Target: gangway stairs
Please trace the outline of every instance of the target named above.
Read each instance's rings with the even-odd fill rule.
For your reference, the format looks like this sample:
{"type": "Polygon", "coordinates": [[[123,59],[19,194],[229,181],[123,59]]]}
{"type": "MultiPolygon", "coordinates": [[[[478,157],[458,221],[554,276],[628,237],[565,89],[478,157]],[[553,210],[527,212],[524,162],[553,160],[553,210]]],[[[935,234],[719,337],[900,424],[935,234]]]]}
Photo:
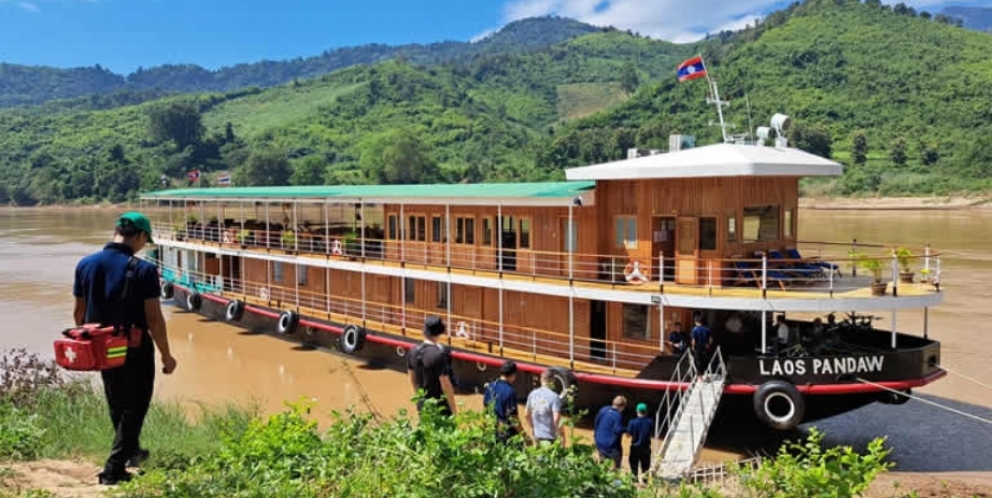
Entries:
{"type": "Polygon", "coordinates": [[[706,376],[699,377],[690,353],[685,353],[677,365],[671,381],[689,385],[688,389],[666,391],[663,401],[659,406],[656,418],[656,437],[660,437],[664,431],[664,439],[655,461],[654,474],[662,479],[673,480],[681,479],[691,470],[699,453],[705,442],[708,431],[717,411],[726,381],[726,369],[719,347],[708,364],[706,376]],[[662,419],[662,410],[666,411],[662,419]]]}

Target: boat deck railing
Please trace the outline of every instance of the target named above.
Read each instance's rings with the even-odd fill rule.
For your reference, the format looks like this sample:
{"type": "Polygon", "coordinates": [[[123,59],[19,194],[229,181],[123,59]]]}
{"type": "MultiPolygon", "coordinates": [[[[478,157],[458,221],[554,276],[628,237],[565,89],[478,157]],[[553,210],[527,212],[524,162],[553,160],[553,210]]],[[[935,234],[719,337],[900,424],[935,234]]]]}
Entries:
{"type": "Polygon", "coordinates": [[[155,226],[155,237],[160,240],[184,241],[254,251],[335,258],[373,265],[422,269],[562,285],[591,286],[618,290],[734,297],[789,298],[866,298],[878,295],[920,295],[938,291],[941,284],[941,253],[928,247],[908,248],[853,242],[800,242],[794,246],[771,248],[729,258],[668,255],[661,253],[648,260],[615,254],[605,255],[539,251],[526,248],[501,248],[492,240],[484,241],[487,245],[436,242],[432,241],[386,240],[369,235],[364,238],[349,236],[350,230],[345,227],[333,232],[328,228],[305,231],[283,231],[235,226],[186,225],[179,227],[155,226]]]}
{"type": "MultiPolygon", "coordinates": [[[[313,317],[343,324],[353,324],[418,340],[422,339],[422,329],[427,315],[441,316],[448,325],[447,342],[466,350],[524,361],[572,367],[574,363],[581,363],[580,370],[634,377],[663,352],[659,338],[642,341],[630,339],[622,342],[604,339],[600,340],[570,335],[567,329],[555,330],[496,322],[449,312],[446,306],[430,309],[375,300],[371,297],[347,296],[309,290],[298,285],[255,282],[209,274],[200,271],[182,270],[173,265],[159,263],[163,279],[200,292],[217,294],[229,299],[238,299],[250,304],[278,310],[294,310],[313,317]]],[[[539,313],[522,313],[516,318],[525,320],[539,313]]],[[[555,322],[567,326],[568,319],[559,319],[555,322]]],[[[292,280],[292,271],[285,275],[292,280]]]]}

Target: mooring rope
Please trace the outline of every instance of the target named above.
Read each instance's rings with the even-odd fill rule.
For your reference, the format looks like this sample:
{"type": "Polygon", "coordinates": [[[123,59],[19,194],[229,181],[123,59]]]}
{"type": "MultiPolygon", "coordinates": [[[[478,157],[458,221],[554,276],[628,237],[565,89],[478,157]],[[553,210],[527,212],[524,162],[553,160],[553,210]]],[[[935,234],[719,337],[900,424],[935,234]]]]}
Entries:
{"type": "Polygon", "coordinates": [[[362,383],[357,376],[352,370],[346,359],[342,359],[341,362],[345,370],[354,381],[359,392],[359,397],[369,410],[374,419],[378,422],[382,422],[383,418],[381,413],[370,399],[362,383]]]}
{"type": "Polygon", "coordinates": [[[992,385],[987,384],[966,375],[949,369],[944,366],[940,365],[936,363],[931,364],[935,366],[944,370],[953,375],[956,375],[981,386],[992,390],[992,385]]]}
{"type": "Polygon", "coordinates": [[[855,378],[860,382],[891,392],[943,409],[987,424],[992,425],[992,420],[984,418],[953,408],[910,394],[897,390],[860,378],[855,378]]]}

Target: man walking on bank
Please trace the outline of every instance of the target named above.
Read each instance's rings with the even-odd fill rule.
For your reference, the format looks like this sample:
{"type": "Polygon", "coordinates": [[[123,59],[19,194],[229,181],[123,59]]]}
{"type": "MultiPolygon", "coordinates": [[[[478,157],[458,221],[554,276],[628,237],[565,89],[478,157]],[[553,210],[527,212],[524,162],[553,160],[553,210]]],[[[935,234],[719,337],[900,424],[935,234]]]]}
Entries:
{"type": "Polygon", "coordinates": [[[517,364],[511,360],[506,360],[500,368],[500,378],[491,383],[487,384],[483,399],[483,404],[487,410],[492,409],[497,419],[496,436],[498,442],[505,444],[509,443],[512,438],[522,433],[520,421],[518,414],[518,400],[513,386],[518,369],[517,364]]]}
{"type": "Polygon", "coordinates": [[[422,388],[425,392],[425,397],[417,403],[418,412],[423,411],[423,400],[430,399],[438,400],[438,408],[442,415],[451,416],[457,414],[457,409],[453,385],[451,379],[451,368],[448,354],[438,342],[441,337],[445,334],[446,328],[440,317],[430,316],[425,319],[424,334],[425,338],[423,342],[412,349],[408,355],[408,374],[415,394],[422,388]]]}
{"type": "Polygon", "coordinates": [[[622,414],[626,406],[626,398],[622,396],[617,396],[611,405],[603,407],[596,416],[594,422],[594,440],[600,459],[613,462],[614,468],[619,469],[621,465],[622,453],[622,439],[625,429],[622,423],[622,414]]]}
{"type": "Polygon", "coordinates": [[[113,239],[101,251],[81,259],[76,268],[73,291],[75,299],[73,316],[77,326],[93,323],[109,326],[122,326],[131,336],[124,366],[102,372],[104,389],[115,434],[112,450],[99,477],[100,484],[111,485],[132,479],[125,467],[140,465],[149,455],[148,451],[140,448],[140,435],[153,393],[155,373],[154,342],[161,354],[162,372],[168,375],[176,369],[176,361],[171,355],[165,322],[159,300],[159,280],[157,267],[134,256],[148,244],[153,242],[150,221],[142,213],[130,212],[118,218],[113,239]]]}

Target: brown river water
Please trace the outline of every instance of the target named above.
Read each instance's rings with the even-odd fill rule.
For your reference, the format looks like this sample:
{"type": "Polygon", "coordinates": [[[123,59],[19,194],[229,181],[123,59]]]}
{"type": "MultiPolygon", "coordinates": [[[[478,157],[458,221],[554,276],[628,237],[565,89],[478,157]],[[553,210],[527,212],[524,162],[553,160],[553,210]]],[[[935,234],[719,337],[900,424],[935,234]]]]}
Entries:
{"type": "MultiPolygon", "coordinates": [[[[254,401],[268,414],[282,409],[285,402],[305,397],[316,401],[316,411],[327,413],[353,405],[360,410],[374,410],[387,416],[412,407],[406,374],[375,368],[333,353],[303,350],[269,336],[241,334],[238,328],[165,306],[172,347],[180,365],[174,375],[157,377],[156,394],[160,399],[175,400],[192,406],[254,401]]],[[[928,401],[992,420],[992,211],[803,211],[800,240],[884,242],[919,247],[928,242],[948,255],[943,262],[942,282],[946,293],[944,304],[930,311],[930,336],[942,342],[942,361],[954,374],[915,392],[928,401]]],[[[74,266],[80,257],[98,249],[111,235],[115,210],[0,209],[0,321],[0,348],[21,347],[51,357],[51,340],[71,322],[71,289],[74,266]]],[[[874,405],[817,423],[831,442],[861,446],[877,436],[887,436],[899,470],[931,472],[992,472],[992,426],[914,399],[903,406],[874,405]]],[[[714,461],[757,451],[773,452],[779,439],[759,430],[746,434],[718,432],[712,435],[702,460],[714,461]]],[[[899,330],[922,335],[922,311],[899,313],[899,330]]],[[[459,401],[473,408],[481,407],[481,395],[462,396],[459,401]]]]}

